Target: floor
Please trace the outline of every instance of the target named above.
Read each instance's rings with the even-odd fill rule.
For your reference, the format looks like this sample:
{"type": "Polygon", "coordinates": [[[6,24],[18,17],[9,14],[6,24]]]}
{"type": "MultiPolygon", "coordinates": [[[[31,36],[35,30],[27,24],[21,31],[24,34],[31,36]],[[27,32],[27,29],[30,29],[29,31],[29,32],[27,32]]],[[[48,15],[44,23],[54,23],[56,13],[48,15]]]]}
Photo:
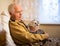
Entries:
{"type": "Polygon", "coordinates": [[[51,38],[50,37],[51,41],[50,43],[49,41],[45,43],[46,44],[42,46],[60,46],[60,39],[56,38],[51,38]]]}

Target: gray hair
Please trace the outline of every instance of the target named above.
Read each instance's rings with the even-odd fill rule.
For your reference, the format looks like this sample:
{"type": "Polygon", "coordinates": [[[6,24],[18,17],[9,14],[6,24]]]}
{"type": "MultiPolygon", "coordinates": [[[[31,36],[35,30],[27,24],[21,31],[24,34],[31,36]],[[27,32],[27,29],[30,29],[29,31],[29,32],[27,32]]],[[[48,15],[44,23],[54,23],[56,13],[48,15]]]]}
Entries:
{"type": "Polygon", "coordinates": [[[8,12],[11,13],[14,9],[15,4],[10,4],[8,7],[8,12]]]}

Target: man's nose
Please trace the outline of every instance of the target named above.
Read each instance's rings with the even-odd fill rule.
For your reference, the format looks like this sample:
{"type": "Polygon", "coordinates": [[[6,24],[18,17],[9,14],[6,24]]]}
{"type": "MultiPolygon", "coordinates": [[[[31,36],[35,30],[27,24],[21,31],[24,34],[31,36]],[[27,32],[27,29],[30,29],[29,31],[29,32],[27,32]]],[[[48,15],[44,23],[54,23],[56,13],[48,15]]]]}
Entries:
{"type": "Polygon", "coordinates": [[[22,15],[22,12],[20,12],[20,15],[22,15]]]}
{"type": "Polygon", "coordinates": [[[22,13],[19,13],[19,15],[22,15],[22,13]]]}

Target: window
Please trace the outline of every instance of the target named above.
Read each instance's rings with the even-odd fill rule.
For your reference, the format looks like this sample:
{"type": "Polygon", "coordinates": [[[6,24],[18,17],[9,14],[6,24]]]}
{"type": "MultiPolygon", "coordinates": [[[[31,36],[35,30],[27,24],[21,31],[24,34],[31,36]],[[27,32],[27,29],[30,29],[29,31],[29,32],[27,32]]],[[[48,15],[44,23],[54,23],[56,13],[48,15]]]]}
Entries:
{"type": "Polygon", "coordinates": [[[60,1],[56,0],[40,0],[40,12],[39,10],[40,14],[38,17],[41,24],[60,24],[60,12],[59,14],[60,10],[60,1]]]}
{"type": "Polygon", "coordinates": [[[60,24],[60,12],[59,14],[60,10],[60,0],[20,0],[18,1],[23,8],[24,12],[23,13],[23,19],[33,20],[34,19],[38,20],[41,24],[60,24]]]}

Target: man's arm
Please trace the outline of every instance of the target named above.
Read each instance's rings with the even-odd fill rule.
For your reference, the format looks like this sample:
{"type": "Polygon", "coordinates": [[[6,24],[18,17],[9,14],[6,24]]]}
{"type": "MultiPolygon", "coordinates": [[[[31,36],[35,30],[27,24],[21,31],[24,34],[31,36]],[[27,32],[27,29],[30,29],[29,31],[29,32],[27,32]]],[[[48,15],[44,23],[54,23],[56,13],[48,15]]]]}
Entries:
{"type": "Polygon", "coordinates": [[[16,39],[25,43],[32,43],[40,41],[38,40],[43,40],[47,38],[47,34],[33,34],[28,32],[28,30],[21,25],[19,25],[16,23],[10,23],[10,29],[12,37],[16,39]]]}

